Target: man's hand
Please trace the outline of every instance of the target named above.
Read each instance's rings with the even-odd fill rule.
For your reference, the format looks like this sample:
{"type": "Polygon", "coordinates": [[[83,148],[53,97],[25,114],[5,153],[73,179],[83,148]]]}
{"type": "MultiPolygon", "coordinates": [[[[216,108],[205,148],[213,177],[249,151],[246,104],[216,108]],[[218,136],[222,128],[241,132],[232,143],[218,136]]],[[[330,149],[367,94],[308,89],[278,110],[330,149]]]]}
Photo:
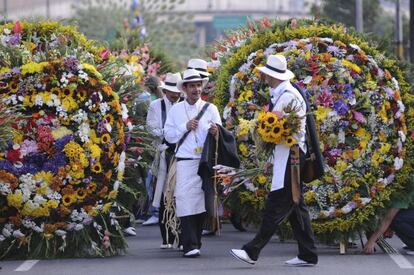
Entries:
{"type": "Polygon", "coordinates": [[[196,130],[196,129],[198,126],[198,120],[192,119],[188,121],[186,126],[187,128],[187,130],[196,130]]]}
{"type": "Polygon", "coordinates": [[[211,123],[210,125],[209,132],[210,133],[217,138],[218,132],[218,127],[215,123],[211,123]]]}
{"type": "Polygon", "coordinates": [[[374,253],[375,249],[375,242],[369,241],[365,244],[363,251],[365,252],[363,253],[370,254],[374,253]]]}

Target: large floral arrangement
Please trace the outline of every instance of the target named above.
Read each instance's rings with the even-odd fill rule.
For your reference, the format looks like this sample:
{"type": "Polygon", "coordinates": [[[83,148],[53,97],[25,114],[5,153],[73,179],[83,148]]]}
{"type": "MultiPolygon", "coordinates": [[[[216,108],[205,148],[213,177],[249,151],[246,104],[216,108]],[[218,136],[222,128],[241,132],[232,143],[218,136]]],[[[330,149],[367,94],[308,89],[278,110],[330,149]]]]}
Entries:
{"type": "MultiPolygon", "coordinates": [[[[410,155],[412,146],[411,141],[406,139],[407,131],[407,115],[411,126],[413,111],[406,106],[413,101],[409,93],[409,87],[395,61],[389,59],[382,53],[371,47],[361,38],[349,33],[342,27],[312,24],[298,27],[279,27],[258,33],[225,60],[218,77],[215,102],[224,108],[224,115],[228,127],[233,128],[238,140],[238,148],[246,169],[263,165],[265,161],[257,151],[251,135],[246,136],[246,130],[259,111],[267,108],[268,98],[268,89],[264,86],[256,67],[264,64],[269,54],[284,54],[288,61],[288,66],[296,75],[294,81],[308,94],[320,133],[321,149],[326,160],[327,172],[323,179],[311,183],[306,186],[305,199],[309,206],[316,233],[323,235],[331,232],[344,234],[359,228],[375,215],[377,208],[389,199],[389,195],[396,189],[407,184],[412,168],[410,155]]],[[[228,201],[233,206],[240,205],[245,218],[254,222],[258,220],[270,182],[270,177],[259,173],[248,180],[244,180],[245,185],[229,195],[228,201]]]]}
{"type": "Polygon", "coordinates": [[[4,103],[11,107],[20,107],[22,114],[13,124],[13,138],[9,141],[0,163],[0,257],[23,257],[28,258],[74,256],[105,256],[117,254],[125,249],[126,244],[112,209],[124,176],[126,140],[124,128],[128,122],[127,108],[121,104],[117,95],[91,62],[103,62],[110,53],[97,49],[70,28],[58,27],[55,23],[45,22],[32,25],[27,23],[1,26],[2,33],[0,37],[3,57],[0,72],[0,92],[4,103]],[[74,54],[64,56],[63,49],[74,54]],[[7,53],[18,53],[14,57],[7,53]]]}

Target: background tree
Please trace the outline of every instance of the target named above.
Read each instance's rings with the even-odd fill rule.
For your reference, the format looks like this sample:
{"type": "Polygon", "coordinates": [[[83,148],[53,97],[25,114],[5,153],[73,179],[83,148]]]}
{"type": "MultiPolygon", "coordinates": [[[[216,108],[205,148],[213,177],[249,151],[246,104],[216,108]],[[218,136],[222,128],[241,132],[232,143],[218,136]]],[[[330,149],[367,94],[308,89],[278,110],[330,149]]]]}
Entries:
{"type": "MultiPolygon", "coordinates": [[[[312,9],[314,15],[318,15],[329,18],[337,22],[340,22],[347,26],[356,27],[356,0],[340,1],[342,0],[322,0],[319,9],[315,5],[312,9]]],[[[383,12],[379,0],[363,0],[363,9],[364,31],[369,32],[374,32],[377,26],[378,19],[383,12]]]]}
{"type": "Polygon", "coordinates": [[[79,30],[89,38],[105,42],[117,49],[123,47],[124,49],[145,43],[163,53],[174,57],[175,60],[182,64],[186,62],[189,57],[200,55],[200,51],[195,42],[195,28],[190,16],[186,13],[177,11],[178,7],[183,4],[185,0],[141,0],[138,11],[141,18],[143,19],[146,31],[146,36],[142,37],[139,35],[141,31],[139,24],[132,29],[131,22],[136,15],[136,11],[131,9],[132,0],[80,0],[74,8],[75,12],[74,19],[79,27],[79,30]]]}

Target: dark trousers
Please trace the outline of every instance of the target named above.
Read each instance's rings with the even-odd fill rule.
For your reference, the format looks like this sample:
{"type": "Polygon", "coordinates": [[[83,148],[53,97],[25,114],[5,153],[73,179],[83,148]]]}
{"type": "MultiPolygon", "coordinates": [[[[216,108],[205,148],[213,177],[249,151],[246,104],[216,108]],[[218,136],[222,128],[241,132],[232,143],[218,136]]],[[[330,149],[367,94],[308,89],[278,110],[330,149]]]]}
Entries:
{"type": "MultiPolygon", "coordinates": [[[[281,223],[286,219],[288,219],[292,228],[294,236],[298,243],[299,253],[298,258],[311,263],[317,263],[318,259],[316,251],[314,235],[311,227],[310,218],[307,208],[304,201],[303,194],[301,194],[301,198],[299,204],[295,206],[292,199],[291,184],[291,179],[290,156],[286,168],[284,183],[284,188],[270,192],[266,200],[262,223],[259,230],[254,239],[242,247],[247,253],[252,260],[257,260],[262,249],[269,241],[281,223]]],[[[302,151],[300,155],[301,169],[303,168],[304,158],[302,151]]]]}
{"type": "Polygon", "coordinates": [[[394,231],[401,240],[410,250],[414,250],[414,209],[401,209],[395,216],[391,225],[392,230],[394,231]]]}
{"type": "Polygon", "coordinates": [[[205,213],[200,214],[192,215],[181,217],[180,216],[181,232],[181,237],[183,248],[183,252],[186,253],[194,249],[201,249],[201,239],[204,219],[205,217],[205,213]]]}
{"type": "Polygon", "coordinates": [[[164,224],[163,219],[166,209],[165,210],[164,198],[164,194],[162,194],[160,203],[159,214],[159,226],[162,238],[163,244],[174,244],[175,238],[176,238],[171,229],[167,228],[165,222],[164,224]]]}

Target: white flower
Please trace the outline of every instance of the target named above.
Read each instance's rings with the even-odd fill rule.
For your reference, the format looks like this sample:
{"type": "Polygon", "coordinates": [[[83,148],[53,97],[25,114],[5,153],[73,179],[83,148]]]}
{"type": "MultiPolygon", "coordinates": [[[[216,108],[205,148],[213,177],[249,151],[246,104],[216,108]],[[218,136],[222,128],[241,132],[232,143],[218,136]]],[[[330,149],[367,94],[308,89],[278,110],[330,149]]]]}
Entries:
{"type": "Polygon", "coordinates": [[[133,126],[131,121],[128,121],[127,123],[128,131],[132,132],[131,131],[133,130],[133,126]]]}
{"type": "Polygon", "coordinates": [[[84,227],[84,225],[82,224],[76,224],[76,226],[74,228],[75,231],[79,231],[83,229],[84,227]]]}
{"type": "Polygon", "coordinates": [[[2,31],[7,35],[11,34],[11,30],[6,28],[2,31]]]}
{"type": "Polygon", "coordinates": [[[122,103],[121,105],[122,111],[122,118],[125,122],[126,119],[128,119],[128,110],[126,105],[122,103]]]}
{"type": "Polygon", "coordinates": [[[399,136],[402,142],[405,142],[406,140],[406,136],[402,131],[398,131],[399,136]]]}
{"type": "Polygon", "coordinates": [[[19,228],[19,230],[15,230],[13,233],[13,236],[16,238],[20,238],[25,236],[20,230],[19,228]]]}
{"type": "Polygon", "coordinates": [[[361,48],[357,45],[355,44],[351,44],[350,42],[349,46],[354,49],[359,51],[360,49],[361,48]]]}
{"type": "Polygon", "coordinates": [[[11,233],[5,226],[2,231],[2,234],[7,238],[11,236],[11,233]]]}
{"type": "Polygon", "coordinates": [[[0,242],[4,241],[6,238],[2,235],[0,235],[0,242]]]}
{"type": "Polygon", "coordinates": [[[353,203],[349,202],[346,205],[341,208],[341,211],[345,214],[350,213],[353,209],[353,203]]]}
{"type": "Polygon", "coordinates": [[[361,201],[362,205],[365,205],[371,201],[371,198],[361,198],[361,201]]]}
{"type": "Polygon", "coordinates": [[[105,102],[104,102],[100,104],[99,108],[102,115],[105,115],[107,111],[111,110],[110,109],[110,106],[105,102]]]}
{"type": "Polygon", "coordinates": [[[398,157],[397,156],[394,160],[394,166],[396,170],[400,170],[402,168],[403,164],[403,159],[402,159],[398,157]]]}
{"type": "Polygon", "coordinates": [[[113,190],[117,191],[119,188],[120,182],[119,181],[115,181],[113,188],[113,190]]]}
{"type": "Polygon", "coordinates": [[[104,126],[106,130],[107,130],[110,134],[112,130],[112,126],[108,123],[105,123],[104,126]]]}
{"type": "Polygon", "coordinates": [[[63,236],[67,234],[67,232],[63,230],[59,229],[55,231],[55,234],[59,236],[63,236]]]}
{"type": "Polygon", "coordinates": [[[227,106],[226,105],[223,111],[223,119],[225,120],[231,116],[231,108],[227,106]]]}

